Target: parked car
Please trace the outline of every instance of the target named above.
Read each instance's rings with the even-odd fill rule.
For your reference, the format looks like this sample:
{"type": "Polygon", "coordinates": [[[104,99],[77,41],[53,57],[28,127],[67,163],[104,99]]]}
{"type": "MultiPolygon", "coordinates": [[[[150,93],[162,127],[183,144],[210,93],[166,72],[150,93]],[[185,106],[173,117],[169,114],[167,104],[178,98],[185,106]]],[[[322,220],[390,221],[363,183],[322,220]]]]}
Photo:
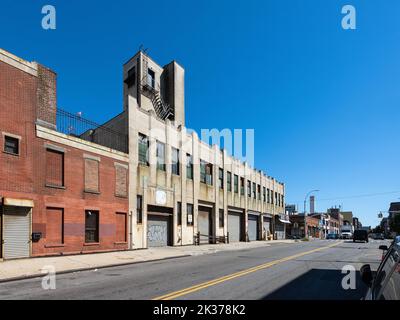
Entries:
{"type": "Polygon", "coordinates": [[[339,235],[334,233],[329,233],[326,237],[326,239],[339,239],[339,235]]]}
{"type": "Polygon", "coordinates": [[[365,230],[355,230],[353,236],[353,242],[360,241],[364,241],[368,243],[369,241],[368,236],[368,232],[365,230]]]}
{"type": "Polygon", "coordinates": [[[361,279],[369,288],[364,300],[399,300],[400,294],[400,243],[393,241],[392,245],[389,248],[383,244],[378,248],[387,252],[375,273],[371,271],[371,268],[369,264],[363,265],[360,270],[361,279]]]}
{"type": "Polygon", "coordinates": [[[342,232],[341,235],[341,239],[351,239],[352,237],[352,233],[350,232],[342,232]]]}
{"type": "Polygon", "coordinates": [[[377,240],[385,240],[385,237],[383,233],[372,233],[371,236],[372,239],[377,240]]]}

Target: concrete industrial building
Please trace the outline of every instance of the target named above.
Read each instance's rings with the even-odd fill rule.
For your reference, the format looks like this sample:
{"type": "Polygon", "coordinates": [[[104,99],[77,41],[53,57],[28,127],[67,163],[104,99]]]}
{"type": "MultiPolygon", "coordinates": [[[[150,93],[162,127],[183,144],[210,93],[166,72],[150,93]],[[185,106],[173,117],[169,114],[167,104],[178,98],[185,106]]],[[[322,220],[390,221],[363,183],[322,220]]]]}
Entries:
{"type": "Polygon", "coordinates": [[[104,124],[99,125],[59,109],[56,102],[56,74],[37,63],[26,61],[0,49],[0,105],[1,109],[0,126],[3,152],[0,156],[0,207],[2,228],[0,236],[3,241],[1,257],[5,258],[146,248],[156,246],[276,239],[285,238],[285,225],[289,223],[285,213],[285,185],[271,177],[228,155],[226,151],[202,142],[196,133],[189,134],[185,126],[184,70],[175,60],[162,68],[141,50],[123,66],[124,92],[123,112],[104,124]]]}

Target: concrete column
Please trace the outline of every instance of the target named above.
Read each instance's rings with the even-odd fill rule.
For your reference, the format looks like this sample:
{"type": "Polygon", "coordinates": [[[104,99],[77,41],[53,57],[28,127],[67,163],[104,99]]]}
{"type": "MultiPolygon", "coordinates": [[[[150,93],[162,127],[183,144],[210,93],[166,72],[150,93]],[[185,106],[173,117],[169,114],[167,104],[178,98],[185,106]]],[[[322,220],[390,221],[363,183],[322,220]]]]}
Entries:
{"type": "Polygon", "coordinates": [[[187,199],[186,201],[187,195],[187,181],[186,158],[186,152],[184,147],[187,139],[186,130],[184,127],[181,127],[181,131],[180,134],[181,136],[179,148],[181,150],[179,157],[180,164],[181,182],[181,192],[182,214],[182,223],[181,227],[182,233],[181,231],[182,244],[187,244],[192,242],[188,242],[187,233],[187,199]]]}
{"type": "Polygon", "coordinates": [[[155,117],[155,113],[152,109],[149,113],[149,128],[150,132],[149,141],[149,155],[150,175],[149,184],[155,186],[157,185],[157,169],[156,142],[156,138],[154,130],[155,127],[154,122],[156,121],[155,117]]]}
{"type": "Polygon", "coordinates": [[[198,207],[198,198],[200,186],[200,169],[199,146],[199,140],[198,136],[194,131],[192,135],[193,141],[192,147],[193,153],[193,208],[193,229],[195,234],[197,231],[198,207]]]}
{"type": "MultiPolygon", "coordinates": [[[[244,231],[245,235],[247,234],[248,230],[248,210],[250,198],[249,198],[247,189],[248,181],[250,181],[250,184],[252,188],[251,176],[250,172],[247,161],[245,164],[245,177],[246,177],[245,181],[246,187],[245,192],[246,198],[245,203],[245,207],[244,220],[245,218],[244,225],[244,231]]],[[[247,239],[245,238],[244,240],[246,241],[247,239]]]]}
{"type": "Polygon", "coordinates": [[[224,219],[224,234],[227,235],[228,229],[228,206],[227,187],[227,177],[226,179],[227,174],[227,170],[229,158],[225,149],[223,151],[223,157],[222,161],[224,174],[223,189],[223,199],[224,219]]]}
{"type": "Polygon", "coordinates": [[[167,188],[171,188],[172,180],[172,170],[171,166],[172,162],[172,155],[171,136],[172,132],[170,119],[169,121],[167,118],[165,128],[165,135],[166,139],[165,148],[166,153],[165,157],[166,167],[166,182],[165,184],[167,188]]]}
{"type": "Polygon", "coordinates": [[[138,138],[137,140],[138,134],[136,130],[136,126],[135,121],[137,117],[136,114],[138,107],[137,100],[129,95],[128,102],[128,124],[129,146],[129,150],[133,151],[129,153],[129,169],[128,173],[129,179],[128,198],[130,219],[130,224],[128,228],[129,239],[128,240],[130,249],[138,248],[142,246],[140,239],[140,235],[138,235],[137,224],[137,214],[136,210],[137,204],[137,181],[138,159],[138,153],[134,151],[138,150],[138,138]]]}
{"type": "Polygon", "coordinates": [[[220,236],[219,219],[219,192],[218,177],[220,165],[219,149],[217,145],[213,145],[214,162],[213,169],[213,175],[214,197],[214,229],[213,231],[215,236],[220,236]]]}
{"type": "Polygon", "coordinates": [[[148,192],[148,179],[147,177],[143,177],[141,181],[143,190],[142,203],[143,206],[142,211],[142,236],[141,234],[142,242],[142,247],[144,248],[148,248],[147,237],[147,225],[148,216],[147,212],[148,202],[147,196],[148,192]]]}

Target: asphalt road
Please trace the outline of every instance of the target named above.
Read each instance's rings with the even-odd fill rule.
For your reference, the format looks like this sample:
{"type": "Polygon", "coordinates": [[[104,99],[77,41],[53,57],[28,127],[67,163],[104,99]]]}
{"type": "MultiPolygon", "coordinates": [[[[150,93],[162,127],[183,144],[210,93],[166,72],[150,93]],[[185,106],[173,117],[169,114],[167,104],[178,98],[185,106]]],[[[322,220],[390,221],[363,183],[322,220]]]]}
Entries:
{"type": "Polygon", "coordinates": [[[81,272],[56,275],[56,290],[43,290],[41,278],[17,281],[0,284],[0,299],[71,299],[75,300],[96,299],[195,299],[205,300],[248,299],[314,299],[360,299],[364,294],[366,289],[356,272],[356,289],[344,290],[341,285],[344,275],[341,271],[343,266],[352,265],[358,271],[362,264],[370,263],[374,271],[378,267],[382,251],[377,249],[384,241],[371,241],[367,244],[346,241],[318,240],[309,242],[301,242],[289,244],[275,244],[271,246],[246,250],[225,252],[207,255],[189,257],[81,272]]]}

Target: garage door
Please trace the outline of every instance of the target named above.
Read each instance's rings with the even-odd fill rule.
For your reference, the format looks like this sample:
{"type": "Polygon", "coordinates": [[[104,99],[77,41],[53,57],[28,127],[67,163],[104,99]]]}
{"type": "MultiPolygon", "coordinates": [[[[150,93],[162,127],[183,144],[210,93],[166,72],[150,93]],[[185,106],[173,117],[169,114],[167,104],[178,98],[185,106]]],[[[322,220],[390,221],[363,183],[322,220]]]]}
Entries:
{"type": "Polygon", "coordinates": [[[147,233],[148,247],[161,247],[170,245],[170,217],[168,216],[148,215],[147,229],[147,233]]]}
{"type": "Polygon", "coordinates": [[[25,258],[30,256],[30,216],[31,208],[4,206],[3,225],[3,230],[4,250],[3,255],[4,259],[8,259],[25,258]]]}
{"type": "Polygon", "coordinates": [[[231,212],[229,210],[228,215],[228,223],[229,241],[232,242],[239,242],[241,239],[241,213],[231,212]]]}
{"type": "Polygon", "coordinates": [[[212,210],[211,208],[203,207],[199,207],[198,216],[198,232],[200,232],[200,242],[203,243],[207,243],[211,242],[209,237],[211,234],[211,214],[212,210]]]}
{"type": "Polygon", "coordinates": [[[266,217],[265,217],[263,219],[263,230],[265,237],[268,237],[271,233],[271,219],[266,217]]]}
{"type": "Polygon", "coordinates": [[[254,241],[258,240],[258,216],[248,214],[248,233],[249,239],[250,241],[254,241]]]}

